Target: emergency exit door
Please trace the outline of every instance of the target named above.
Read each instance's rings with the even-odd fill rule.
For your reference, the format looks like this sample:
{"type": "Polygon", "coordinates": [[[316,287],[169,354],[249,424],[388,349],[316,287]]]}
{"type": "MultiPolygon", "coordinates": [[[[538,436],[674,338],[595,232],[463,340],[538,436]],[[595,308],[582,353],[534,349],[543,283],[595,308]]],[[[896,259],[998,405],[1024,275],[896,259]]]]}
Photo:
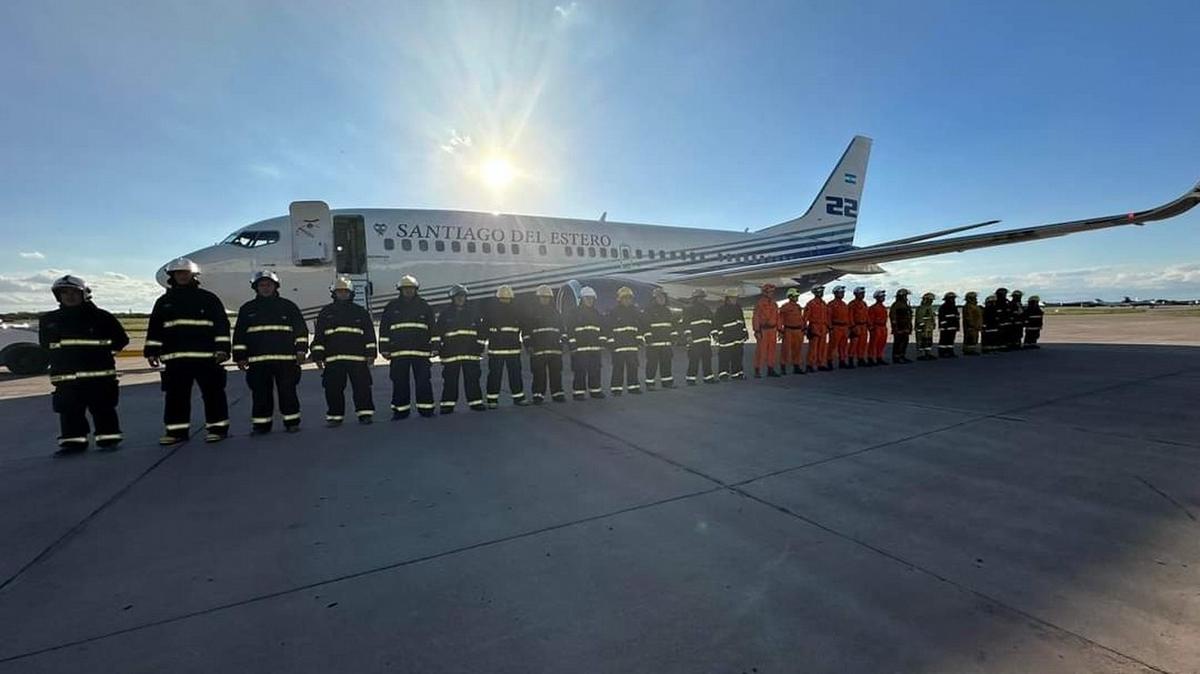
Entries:
{"type": "Polygon", "coordinates": [[[366,232],[364,217],[360,215],[336,215],[332,218],[333,230],[334,255],[336,271],[339,276],[347,276],[353,281],[355,289],[355,302],[370,311],[371,286],[368,273],[367,259],[366,232]]]}

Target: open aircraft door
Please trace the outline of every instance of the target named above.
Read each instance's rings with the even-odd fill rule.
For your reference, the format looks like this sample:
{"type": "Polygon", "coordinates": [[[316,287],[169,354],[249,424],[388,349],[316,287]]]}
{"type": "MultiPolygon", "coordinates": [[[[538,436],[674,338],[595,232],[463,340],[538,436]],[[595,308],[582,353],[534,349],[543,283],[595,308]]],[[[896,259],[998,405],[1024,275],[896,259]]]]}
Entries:
{"type": "Polygon", "coordinates": [[[355,290],[355,302],[370,311],[373,288],[369,278],[365,220],[361,214],[333,215],[333,243],[334,257],[337,275],[349,277],[353,281],[355,290]]]}
{"type": "Polygon", "coordinates": [[[330,209],[324,201],[297,201],[290,204],[289,211],[292,230],[292,243],[293,263],[299,266],[315,266],[332,262],[333,240],[333,230],[330,209]]]}

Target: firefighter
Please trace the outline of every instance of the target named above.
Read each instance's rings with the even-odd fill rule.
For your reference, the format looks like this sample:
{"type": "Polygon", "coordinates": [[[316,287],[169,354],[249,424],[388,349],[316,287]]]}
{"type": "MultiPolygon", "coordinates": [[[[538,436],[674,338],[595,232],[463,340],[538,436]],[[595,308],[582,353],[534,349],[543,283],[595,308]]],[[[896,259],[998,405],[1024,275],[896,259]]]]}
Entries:
{"type": "Polygon", "coordinates": [[[51,290],[60,308],[40,316],[38,332],[40,346],[49,352],[50,380],[53,385],[52,408],[59,415],[60,431],[57,441],[60,455],[85,451],[88,446],[90,429],[87,414],[91,414],[96,445],[102,450],[116,449],[122,438],[117,409],[119,391],[114,355],[128,345],[129,339],[124,329],[113,315],[95,306],[91,300],[91,293],[83,279],[66,274],[51,284],[51,290]]]}
{"type": "Polygon", "coordinates": [[[696,386],[698,377],[702,377],[705,383],[715,383],[712,360],[713,313],[705,304],[706,292],[698,287],[692,292],[690,305],[683,312],[682,321],[684,328],[684,339],[687,346],[688,358],[688,366],[686,380],[688,386],[696,386]]]}
{"type": "Polygon", "coordinates": [[[554,402],[566,402],[566,397],[562,383],[562,357],[564,341],[563,318],[553,303],[554,291],[547,285],[541,285],[536,290],[537,304],[529,314],[524,331],[526,347],[529,351],[532,374],[532,396],[534,404],[542,404],[547,389],[554,402]]]}
{"type": "Polygon", "coordinates": [[[827,304],[830,328],[830,335],[826,362],[829,370],[833,370],[833,360],[836,353],[839,368],[845,370],[848,366],[847,359],[849,355],[849,332],[851,321],[849,307],[844,300],[845,286],[839,285],[833,289],[834,299],[827,304]]]}
{"type": "Polygon", "coordinates": [[[381,318],[379,343],[382,355],[390,361],[390,378],[393,384],[391,404],[393,421],[409,417],[412,408],[411,395],[415,387],[416,408],[420,416],[428,418],[434,416],[435,408],[431,382],[430,361],[433,349],[432,338],[435,325],[434,313],[429,305],[419,294],[419,281],[413,276],[404,274],[397,285],[399,296],[386,305],[381,318]]]}
{"type": "Polygon", "coordinates": [[[914,310],[914,332],[916,333],[917,347],[919,354],[917,360],[926,361],[936,359],[933,355],[933,333],[936,323],[936,311],[932,305],[935,295],[931,292],[927,292],[922,295],[921,304],[914,310]]]}
{"type": "Polygon", "coordinates": [[[867,366],[867,351],[869,332],[869,325],[868,306],[865,301],[865,287],[860,286],[853,289],[854,299],[847,303],[850,315],[849,342],[849,355],[848,362],[850,367],[867,366]]]}
{"type": "Polygon", "coordinates": [[[511,285],[501,285],[496,292],[495,302],[489,305],[483,316],[483,329],[487,339],[488,369],[486,400],[488,408],[494,409],[498,407],[503,376],[507,368],[510,394],[515,405],[524,406],[528,404],[523,387],[522,354],[522,317],[514,301],[515,295],[511,285]]]}
{"type": "Polygon", "coordinates": [[[995,291],[995,306],[997,327],[993,351],[1007,350],[1013,325],[1010,302],[1007,289],[1002,287],[995,291]]]}
{"type": "Polygon", "coordinates": [[[965,296],[965,303],[962,309],[962,316],[964,332],[963,345],[963,356],[979,356],[979,343],[980,335],[983,325],[983,312],[978,303],[976,291],[968,291],[965,296]]]}
{"type": "Polygon", "coordinates": [[[668,305],[668,297],[665,291],[656,287],[653,292],[652,303],[643,313],[644,332],[643,337],[646,347],[646,389],[656,388],[656,380],[661,376],[662,388],[675,388],[672,368],[673,364],[673,346],[679,336],[677,320],[668,305]]]}
{"type": "Polygon", "coordinates": [[[957,332],[960,328],[960,321],[959,308],[956,303],[957,294],[953,292],[946,292],[943,298],[943,302],[937,310],[937,319],[939,332],[938,341],[938,358],[952,358],[956,357],[954,346],[957,332]]]}
{"type": "Polygon", "coordinates": [[[985,297],[985,303],[982,313],[982,333],[981,337],[982,353],[987,354],[995,353],[998,349],[1000,328],[1000,312],[995,294],[985,297]]]}
{"type": "Polygon", "coordinates": [[[634,294],[631,288],[623,286],[617,290],[618,305],[607,315],[607,328],[609,341],[612,352],[612,368],[610,384],[610,392],[617,397],[627,390],[634,394],[642,394],[639,379],[638,354],[640,344],[644,341],[640,313],[633,304],[634,294]]]}
{"type": "Polygon", "coordinates": [[[458,399],[460,375],[469,408],[476,411],[486,411],[485,401],[480,386],[482,352],[484,343],[480,318],[473,306],[468,303],[468,288],[463,285],[455,283],[447,293],[452,303],[440,312],[433,332],[432,345],[434,352],[440,356],[443,369],[443,386],[439,412],[444,415],[453,413],[458,399]]]}
{"type": "Polygon", "coordinates": [[[782,346],[781,373],[786,373],[790,364],[792,374],[804,374],[803,363],[804,315],[803,307],[798,303],[800,293],[798,288],[788,288],[787,295],[787,300],[779,309],[780,328],[782,333],[783,342],[782,346]]]}
{"type": "Polygon", "coordinates": [[[774,299],[775,284],[766,283],[761,286],[761,294],[755,305],[752,316],[752,325],[756,341],[754,364],[754,378],[762,378],[761,370],[765,366],[768,377],[778,377],[775,366],[778,353],[779,331],[779,308],[774,299]]]}
{"type": "Polygon", "coordinates": [[[606,341],[603,328],[605,320],[595,306],[597,295],[594,289],[587,285],[580,290],[580,304],[572,317],[569,342],[573,375],[573,398],[581,401],[587,396],[598,399],[605,397],[601,380],[602,351],[606,341]]]}
{"type": "Polygon", "coordinates": [[[892,355],[892,364],[907,364],[911,362],[907,357],[907,349],[910,337],[913,330],[913,311],[908,302],[909,290],[902,288],[896,291],[894,300],[889,310],[889,319],[893,336],[892,355]]]}
{"type": "Polygon", "coordinates": [[[1044,321],[1044,312],[1041,306],[1039,296],[1033,295],[1029,299],[1024,312],[1025,320],[1024,341],[1023,346],[1027,349],[1036,349],[1040,348],[1038,342],[1044,321]]]}
{"type": "Polygon", "coordinates": [[[884,353],[887,342],[888,332],[888,309],[884,302],[886,298],[886,291],[878,288],[873,294],[874,304],[868,308],[868,327],[869,331],[868,364],[874,366],[889,364],[884,358],[884,353]]]}
{"type": "Polygon", "coordinates": [[[1012,291],[1009,306],[1009,312],[1012,322],[1012,326],[1006,346],[1006,350],[1020,350],[1022,347],[1025,325],[1025,305],[1022,303],[1023,293],[1020,289],[1012,291]]]}
{"type": "Polygon", "coordinates": [[[192,384],[198,384],[205,409],[205,442],[217,442],[227,437],[229,429],[228,407],[225,388],[228,375],[221,364],[230,357],[230,327],[225,308],[216,295],[200,287],[198,265],[186,258],[179,258],[166,265],[168,289],[156,302],[150,316],[144,346],[144,355],[151,367],[156,369],[162,364],[161,386],[164,393],[164,435],[158,440],[161,445],[171,445],[187,440],[190,428],[192,384]]]}
{"type": "Polygon", "coordinates": [[[308,329],[299,308],[292,302],[279,296],[280,279],[272,270],[262,270],[255,273],[251,285],[257,296],[241,306],[234,331],[233,356],[238,368],[247,372],[247,383],[252,392],[251,433],[262,434],[271,431],[274,408],[274,391],[278,391],[279,407],[285,430],[289,432],[298,432],[301,416],[297,389],[308,344],[308,329]]]}
{"type": "Polygon", "coordinates": [[[739,288],[728,288],[724,294],[724,302],[715,310],[713,319],[718,351],[718,379],[744,379],[744,342],[749,336],[746,328],[744,314],[738,301],[740,293],[739,288]]]}
{"type": "Polygon", "coordinates": [[[348,379],[351,386],[357,420],[362,424],[372,424],[374,412],[371,366],[375,360],[377,348],[375,328],[369,312],[363,307],[354,302],[355,290],[351,279],[341,275],[330,287],[332,302],[321,309],[316,319],[310,352],[313,361],[322,372],[322,382],[327,405],[326,424],[331,427],[342,425],[345,413],[345,401],[344,390],[348,379]]]}
{"type": "Polygon", "coordinates": [[[823,299],[824,286],[817,286],[811,290],[813,297],[806,304],[804,310],[806,328],[805,332],[808,340],[807,372],[811,373],[817,370],[825,371],[830,369],[827,364],[827,356],[829,325],[829,319],[828,306],[823,299]]]}

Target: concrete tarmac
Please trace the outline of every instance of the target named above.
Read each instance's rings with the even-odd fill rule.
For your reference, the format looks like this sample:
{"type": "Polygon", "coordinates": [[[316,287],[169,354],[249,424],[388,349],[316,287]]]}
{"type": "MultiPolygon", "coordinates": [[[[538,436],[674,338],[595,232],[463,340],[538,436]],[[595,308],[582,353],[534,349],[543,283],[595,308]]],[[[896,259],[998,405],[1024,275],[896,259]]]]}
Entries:
{"type": "Polygon", "coordinates": [[[249,400],[243,377],[231,372],[229,387],[235,436],[221,444],[158,448],[162,396],[154,383],[123,386],[121,409],[127,440],[121,452],[52,459],[56,422],[46,395],[0,400],[0,672],[1123,672],[1200,672],[1200,347],[1053,345],[1038,351],[712,385],[603,400],[476,412],[389,422],[387,369],[375,368],[376,424],[323,429],[324,403],[315,371],[303,377],[304,430],[248,438],[249,400]]]}

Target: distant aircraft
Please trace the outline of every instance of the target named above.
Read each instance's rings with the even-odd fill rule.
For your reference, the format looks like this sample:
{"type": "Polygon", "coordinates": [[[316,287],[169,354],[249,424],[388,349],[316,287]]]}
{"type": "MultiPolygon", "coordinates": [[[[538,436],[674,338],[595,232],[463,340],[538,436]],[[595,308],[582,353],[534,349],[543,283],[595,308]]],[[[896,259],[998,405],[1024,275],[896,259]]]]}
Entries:
{"type": "MultiPolygon", "coordinates": [[[[396,295],[395,284],[403,274],[414,274],[422,284],[422,294],[433,303],[443,303],[451,284],[465,283],[474,297],[488,297],[503,283],[526,295],[543,283],[557,289],[560,307],[574,306],[582,287],[590,285],[609,303],[619,285],[631,286],[641,302],[658,286],[676,298],[686,297],[699,286],[715,297],[732,285],[753,298],[760,283],[774,282],[782,295],[789,286],[806,290],[844,275],[882,273],[879,263],[1042,239],[1120,225],[1141,224],[1177,216],[1200,203],[1200,184],[1171,202],[1145,211],[951,238],[947,236],[999,222],[992,220],[863,247],[853,245],[872,140],[856,135],[807,211],[794,219],[753,232],[728,231],[607,221],[607,213],[597,220],[445,210],[383,209],[331,209],[322,201],[293,201],[288,214],[241,227],[219,244],[186,254],[203,268],[202,282],[232,309],[253,296],[248,285],[254,269],[274,269],[283,280],[283,292],[312,319],[329,298],[328,287],[336,275],[349,275],[356,284],[358,300],[377,314],[396,295]]],[[[160,269],[157,280],[165,286],[166,274],[160,269]]]]}

